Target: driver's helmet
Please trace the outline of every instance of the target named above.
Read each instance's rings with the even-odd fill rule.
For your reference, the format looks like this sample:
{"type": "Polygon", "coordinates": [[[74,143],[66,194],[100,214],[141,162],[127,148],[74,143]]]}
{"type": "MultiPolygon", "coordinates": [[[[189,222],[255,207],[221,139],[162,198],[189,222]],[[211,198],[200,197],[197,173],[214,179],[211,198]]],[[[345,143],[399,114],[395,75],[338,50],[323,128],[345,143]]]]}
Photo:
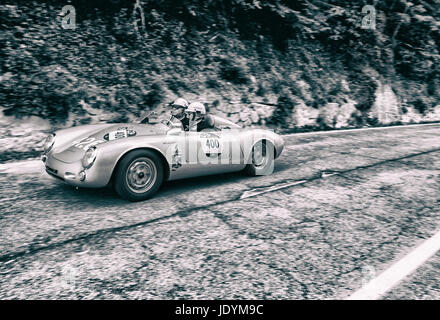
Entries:
{"type": "Polygon", "coordinates": [[[206,113],[206,109],[203,103],[197,102],[192,102],[185,111],[189,116],[189,119],[192,121],[201,121],[206,113]]]}
{"type": "Polygon", "coordinates": [[[171,105],[172,110],[171,113],[172,115],[179,120],[181,120],[183,119],[185,115],[185,111],[188,107],[189,105],[188,101],[182,98],[177,98],[171,105]]]}

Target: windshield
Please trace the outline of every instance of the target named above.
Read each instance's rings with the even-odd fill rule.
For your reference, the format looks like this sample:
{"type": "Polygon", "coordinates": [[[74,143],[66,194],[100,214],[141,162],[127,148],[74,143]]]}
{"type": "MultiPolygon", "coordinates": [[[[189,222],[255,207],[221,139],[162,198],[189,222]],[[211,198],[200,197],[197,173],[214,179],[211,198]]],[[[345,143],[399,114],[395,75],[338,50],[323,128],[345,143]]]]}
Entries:
{"type": "Polygon", "coordinates": [[[168,130],[176,128],[180,128],[184,129],[180,121],[176,119],[171,120],[171,116],[168,114],[158,114],[154,111],[152,111],[147,114],[140,119],[139,123],[144,124],[148,124],[166,126],[166,130],[168,130]]]}

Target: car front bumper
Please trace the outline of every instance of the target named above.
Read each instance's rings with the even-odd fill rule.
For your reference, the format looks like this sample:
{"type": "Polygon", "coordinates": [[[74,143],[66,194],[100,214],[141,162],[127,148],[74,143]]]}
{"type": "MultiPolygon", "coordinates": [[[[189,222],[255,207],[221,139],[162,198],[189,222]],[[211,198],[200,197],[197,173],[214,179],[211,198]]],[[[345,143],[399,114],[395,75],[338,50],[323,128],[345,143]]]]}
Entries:
{"type": "Polygon", "coordinates": [[[68,163],[61,161],[50,155],[48,155],[42,160],[45,164],[45,169],[48,174],[53,177],[63,181],[68,184],[80,187],[88,187],[97,188],[106,186],[110,179],[109,174],[104,174],[103,170],[100,170],[96,162],[90,169],[84,169],[80,161],[72,163],[68,163]]]}

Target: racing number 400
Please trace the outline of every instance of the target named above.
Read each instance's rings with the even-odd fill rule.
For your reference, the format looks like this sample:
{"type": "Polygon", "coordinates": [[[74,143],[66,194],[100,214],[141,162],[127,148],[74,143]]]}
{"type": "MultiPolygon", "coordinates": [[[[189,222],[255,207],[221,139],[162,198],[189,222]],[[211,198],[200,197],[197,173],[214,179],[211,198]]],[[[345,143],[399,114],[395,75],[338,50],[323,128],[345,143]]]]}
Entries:
{"type": "Polygon", "coordinates": [[[213,148],[218,149],[220,147],[219,140],[217,139],[207,139],[206,142],[206,147],[208,148],[215,149],[213,148]]]}

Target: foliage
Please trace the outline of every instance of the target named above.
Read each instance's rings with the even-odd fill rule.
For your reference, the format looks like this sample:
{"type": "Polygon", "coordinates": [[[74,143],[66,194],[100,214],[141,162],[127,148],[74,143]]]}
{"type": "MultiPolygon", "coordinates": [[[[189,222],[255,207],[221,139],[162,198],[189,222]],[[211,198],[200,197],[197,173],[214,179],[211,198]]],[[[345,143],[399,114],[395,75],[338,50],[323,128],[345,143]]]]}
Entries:
{"type": "Polygon", "coordinates": [[[403,88],[396,87],[396,93],[406,97],[417,97],[409,100],[422,114],[439,101],[440,0],[386,0],[376,2],[377,16],[377,28],[373,30],[362,29],[362,7],[372,1],[346,0],[133,0],[90,1],[82,0],[71,0],[77,11],[77,30],[65,30],[61,28],[61,7],[58,1],[32,2],[20,1],[0,6],[1,43],[0,54],[0,105],[6,114],[20,116],[35,115],[63,122],[71,114],[85,112],[83,106],[118,113],[123,117],[153,108],[179,95],[199,95],[214,96],[220,104],[247,96],[246,101],[266,101],[279,106],[270,121],[282,126],[292,110],[291,100],[300,99],[310,106],[320,108],[328,102],[343,102],[349,97],[357,101],[357,107],[363,114],[371,108],[377,84],[369,69],[374,69],[384,80],[408,84],[403,88]],[[342,80],[347,80],[351,90],[344,92],[340,84],[342,80]]]}

